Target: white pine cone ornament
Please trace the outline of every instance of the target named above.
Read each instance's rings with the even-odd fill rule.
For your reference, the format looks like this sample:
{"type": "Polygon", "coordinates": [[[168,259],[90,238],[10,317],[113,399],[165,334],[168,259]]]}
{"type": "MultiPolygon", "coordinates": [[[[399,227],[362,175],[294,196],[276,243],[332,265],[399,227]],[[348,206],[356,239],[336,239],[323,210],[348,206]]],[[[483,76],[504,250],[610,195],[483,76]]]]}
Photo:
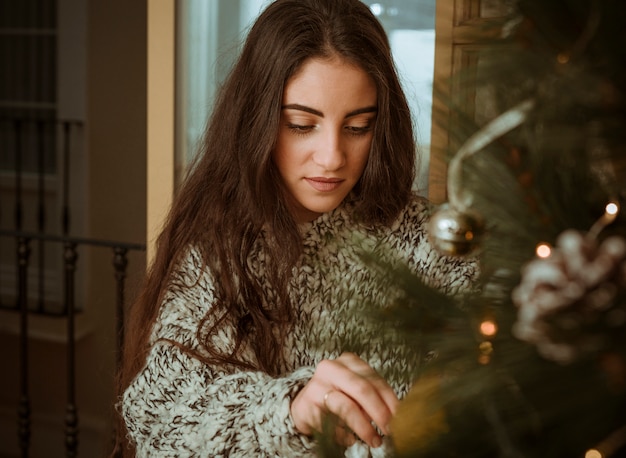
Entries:
{"type": "Polygon", "coordinates": [[[626,286],[626,242],[622,237],[612,236],[599,243],[594,239],[574,230],[566,230],[558,237],[555,248],[547,258],[536,258],[523,267],[521,283],[513,291],[512,298],[518,309],[518,317],[513,329],[514,335],[521,340],[534,344],[545,358],[566,364],[572,362],[581,356],[599,351],[609,345],[610,334],[626,324],[626,308],[624,301],[626,286]]]}

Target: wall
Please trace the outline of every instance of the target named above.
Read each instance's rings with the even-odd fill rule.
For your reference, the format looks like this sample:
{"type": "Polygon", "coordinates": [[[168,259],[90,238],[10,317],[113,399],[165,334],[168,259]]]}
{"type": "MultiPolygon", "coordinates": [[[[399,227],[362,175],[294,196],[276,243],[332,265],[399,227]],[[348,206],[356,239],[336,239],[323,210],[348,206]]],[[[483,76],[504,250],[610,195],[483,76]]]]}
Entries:
{"type": "MultiPolygon", "coordinates": [[[[85,148],[83,186],[79,197],[85,206],[84,233],[75,235],[142,243],[146,241],[147,83],[147,0],[81,0],[87,20],[84,33],[85,61],[68,63],[64,69],[78,78],[74,87],[63,87],[64,92],[86,90],[85,119],[85,148]]],[[[82,250],[79,259],[80,268],[86,270],[85,307],[77,322],[76,379],[76,401],[79,419],[79,456],[90,457],[104,456],[110,444],[115,354],[115,297],[112,253],[107,249],[82,250]]],[[[51,458],[65,456],[64,433],[66,394],[66,344],[64,319],[31,316],[34,331],[30,343],[31,457],[51,458]]],[[[5,372],[0,379],[0,456],[18,456],[17,432],[18,378],[18,350],[17,323],[15,314],[3,314],[0,318],[6,325],[0,333],[5,372]]],[[[145,253],[129,256],[128,299],[132,296],[145,268],[145,253]]]]}
{"type": "MultiPolygon", "coordinates": [[[[92,237],[146,243],[147,85],[147,0],[89,0],[88,109],[89,191],[91,209],[88,226],[92,237]]],[[[82,388],[91,387],[90,392],[83,395],[82,409],[98,415],[110,427],[111,404],[113,389],[115,327],[113,309],[114,299],[110,253],[99,250],[90,260],[90,292],[94,323],[98,323],[98,332],[93,333],[90,350],[85,349],[83,380],[78,380],[77,385],[82,388]]],[[[128,299],[132,298],[145,267],[145,254],[135,254],[129,258],[128,299]]],[[[91,452],[82,456],[96,456],[91,452]]]]}

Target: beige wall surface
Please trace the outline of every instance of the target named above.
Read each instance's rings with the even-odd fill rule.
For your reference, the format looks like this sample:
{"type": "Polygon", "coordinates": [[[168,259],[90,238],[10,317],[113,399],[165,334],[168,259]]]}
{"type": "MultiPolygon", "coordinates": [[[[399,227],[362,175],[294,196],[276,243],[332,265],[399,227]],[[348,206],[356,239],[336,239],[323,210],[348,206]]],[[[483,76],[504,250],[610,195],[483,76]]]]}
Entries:
{"type": "MultiPolygon", "coordinates": [[[[87,136],[89,160],[89,228],[91,237],[145,243],[146,225],[146,201],[147,115],[146,110],[147,82],[147,5],[146,1],[106,0],[90,0],[89,6],[87,136]]],[[[77,403],[83,412],[91,414],[104,422],[103,446],[108,446],[107,440],[110,436],[113,394],[113,378],[115,359],[115,292],[112,286],[111,253],[105,250],[93,250],[89,265],[89,307],[85,313],[91,315],[94,331],[79,349],[84,358],[79,362],[77,386],[80,391],[77,403]]],[[[145,268],[145,254],[132,254],[129,260],[128,296],[130,300],[145,268]]],[[[87,452],[81,456],[93,456],[87,452]]]]}
{"type": "Polygon", "coordinates": [[[154,254],[154,242],[161,228],[174,192],[175,168],[174,142],[175,110],[175,0],[148,0],[147,50],[147,217],[147,258],[149,263],[154,254]]]}

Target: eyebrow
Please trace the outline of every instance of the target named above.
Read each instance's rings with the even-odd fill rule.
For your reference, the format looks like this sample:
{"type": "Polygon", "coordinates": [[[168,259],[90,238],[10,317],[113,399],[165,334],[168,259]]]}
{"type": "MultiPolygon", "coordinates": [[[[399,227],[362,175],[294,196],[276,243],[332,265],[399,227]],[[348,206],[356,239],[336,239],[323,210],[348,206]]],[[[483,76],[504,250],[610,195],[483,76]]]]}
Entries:
{"type": "MultiPolygon", "coordinates": [[[[290,104],[282,106],[282,109],[290,109],[302,111],[313,114],[320,117],[324,117],[324,114],[320,111],[310,107],[298,104],[290,104]]],[[[369,106],[354,110],[346,114],[345,119],[361,114],[366,113],[373,113],[377,112],[377,106],[369,106]]]]}

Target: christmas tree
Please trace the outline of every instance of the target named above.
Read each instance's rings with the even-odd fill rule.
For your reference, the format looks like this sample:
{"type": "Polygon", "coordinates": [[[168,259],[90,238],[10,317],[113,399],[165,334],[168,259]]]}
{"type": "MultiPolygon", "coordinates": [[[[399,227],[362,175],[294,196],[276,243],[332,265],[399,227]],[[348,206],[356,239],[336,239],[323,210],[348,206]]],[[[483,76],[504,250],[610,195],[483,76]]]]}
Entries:
{"type": "Polygon", "coordinates": [[[405,299],[381,310],[380,304],[372,304],[372,317],[411,346],[436,349],[436,356],[414,374],[414,386],[402,402],[391,429],[397,456],[440,457],[579,457],[593,458],[626,456],[626,140],[626,6],[622,0],[518,0],[507,19],[493,26],[480,69],[454,76],[463,84],[489,90],[497,115],[481,125],[449,104],[456,117],[450,131],[451,145],[461,145],[449,151],[448,202],[434,211],[428,234],[439,251],[454,256],[476,256],[480,265],[479,288],[460,301],[432,291],[405,270],[382,266],[405,292],[405,299]]]}

